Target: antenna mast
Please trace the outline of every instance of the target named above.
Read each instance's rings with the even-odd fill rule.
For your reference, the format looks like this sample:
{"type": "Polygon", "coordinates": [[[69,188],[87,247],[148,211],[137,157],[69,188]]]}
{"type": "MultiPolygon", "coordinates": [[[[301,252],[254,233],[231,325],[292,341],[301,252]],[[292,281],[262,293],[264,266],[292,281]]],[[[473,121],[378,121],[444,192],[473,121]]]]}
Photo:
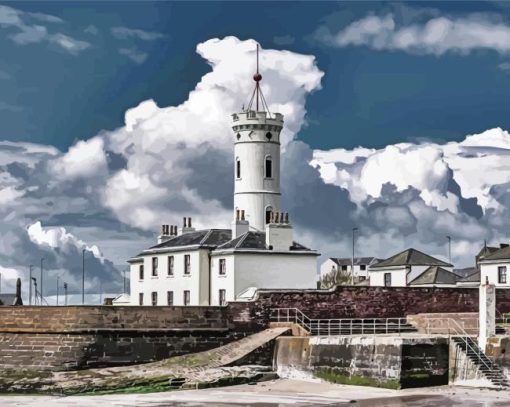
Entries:
{"type": "Polygon", "coordinates": [[[253,102],[255,98],[255,103],[256,111],[259,112],[259,106],[263,108],[263,110],[270,114],[268,107],[260,86],[260,81],[262,80],[262,76],[259,71],[259,44],[257,44],[256,53],[256,72],[253,78],[256,83],[256,85],[248,106],[247,111],[251,110],[253,102]]]}

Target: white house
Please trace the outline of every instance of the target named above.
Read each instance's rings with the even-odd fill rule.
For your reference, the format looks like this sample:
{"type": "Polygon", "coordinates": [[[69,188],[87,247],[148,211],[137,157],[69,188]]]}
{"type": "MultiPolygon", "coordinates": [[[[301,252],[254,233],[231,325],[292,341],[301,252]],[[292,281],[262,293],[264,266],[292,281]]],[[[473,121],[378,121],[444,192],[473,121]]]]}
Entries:
{"type": "Polygon", "coordinates": [[[445,277],[445,273],[452,273],[452,265],[421,252],[415,249],[410,248],[387,259],[381,261],[369,267],[369,281],[370,286],[404,287],[409,285],[416,280],[415,285],[429,286],[437,284],[442,286],[445,277]],[[435,279],[439,276],[439,280],[435,279]]]}
{"type": "Polygon", "coordinates": [[[230,229],[218,229],[194,230],[191,218],[184,218],[183,227],[179,230],[175,225],[163,225],[158,244],[143,251],[130,259],[131,287],[130,300],[132,305],[221,305],[257,288],[315,288],[318,253],[293,241],[293,229],[287,213],[283,213],[280,204],[280,133],[284,125],[283,114],[269,112],[259,85],[262,78],[257,69],[255,76],[255,89],[248,108],[232,115],[232,128],[234,136],[234,219],[230,229]]]}
{"type": "Polygon", "coordinates": [[[510,287],[510,279],[508,276],[508,272],[510,269],[510,246],[507,244],[501,244],[499,249],[491,251],[493,253],[488,253],[477,260],[480,268],[480,281],[485,282],[487,281],[497,287],[510,287]]]}
{"type": "Polygon", "coordinates": [[[352,258],[329,258],[322,263],[320,267],[320,275],[321,281],[327,276],[340,270],[354,277],[354,283],[362,282],[368,279],[368,268],[381,260],[374,257],[354,257],[354,262],[352,258]]]}

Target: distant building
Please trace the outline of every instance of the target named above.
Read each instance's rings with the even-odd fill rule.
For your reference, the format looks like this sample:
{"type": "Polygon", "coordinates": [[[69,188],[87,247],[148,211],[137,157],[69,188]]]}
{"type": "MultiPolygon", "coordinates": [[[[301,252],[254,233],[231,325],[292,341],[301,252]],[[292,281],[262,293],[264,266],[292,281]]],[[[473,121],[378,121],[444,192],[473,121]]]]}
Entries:
{"type": "Polygon", "coordinates": [[[387,259],[381,261],[369,267],[369,282],[370,286],[402,287],[410,286],[413,281],[415,286],[451,285],[445,281],[453,281],[453,277],[456,276],[452,271],[453,265],[438,259],[412,248],[410,248],[387,259]],[[446,274],[451,272],[452,276],[446,274]]]}
{"type": "Polygon", "coordinates": [[[381,260],[374,257],[354,257],[354,269],[352,266],[353,262],[353,258],[329,258],[323,262],[320,268],[320,277],[322,282],[326,276],[327,276],[338,271],[344,272],[354,277],[354,283],[359,283],[368,279],[368,267],[375,264],[381,260]]]}
{"type": "Polygon", "coordinates": [[[507,244],[501,244],[500,247],[487,253],[478,260],[478,262],[480,269],[480,276],[481,282],[488,282],[495,285],[497,287],[510,287],[510,279],[507,272],[510,270],[510,246],[507,244]]]}
{"type": "Polygon", "coordinates": [[[232,115],[232,128],[234,140],[234,214],[231,229],[214,229],[194,230],[191,218],[184,218],[183,226],[180,230],[174,225],[163,225],[158,244],[143,251],[129,260],[131,276],[131,285],[130,301],[132,305],[222,305],[255,288],[316,288],[317,257],[319,253],[295,242],[293,229],[288,214],[282,212],[280,186],[280,136],[284,123],[283,114],[270,112],[262,95],[259,83],[262,78],[257,69],[254,78],[256,85],[248,108],[232,115]]]}

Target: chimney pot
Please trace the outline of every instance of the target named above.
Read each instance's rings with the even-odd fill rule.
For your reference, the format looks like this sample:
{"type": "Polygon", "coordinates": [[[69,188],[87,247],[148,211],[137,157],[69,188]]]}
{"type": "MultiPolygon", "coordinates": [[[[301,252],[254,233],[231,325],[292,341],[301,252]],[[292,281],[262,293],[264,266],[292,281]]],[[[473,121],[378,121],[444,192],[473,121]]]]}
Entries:
{"type": "Polygon", "coordinates": [[[165,235],[165,225],[161,225],[161,235],[165,235]]]}
{"type": "Polygon", "coordinates": [[[240,210],[238,209],[236,209],[236,220],[240,220],[240,210]]]}
{"type": "Polygon", "coordinates": [[[185,228],[187,225],[187,218],[185,217],[183,217],[183,227],[185,228]]]}
{"type": "Polygon", "coordinates": [[[289,224],[289,214],[287,213],[285,213],[285,223],[288,224],[289,224]]]}
{"type": "Polygon", "coordinates": [[[274,212],[271,211],[270,214],[270,223],[274,223],[274,212]]]}
{"type": "Polygon", "coordinates": [[[190,217],[188,217],[188,227],[190,227],[191,229],[192,225],[192,218],[190,217]]]}
{"type": "Polygon", "coordinates": [[[241,220],[244,221],[245,219],[245,210],[241,210],[241,220]]]}

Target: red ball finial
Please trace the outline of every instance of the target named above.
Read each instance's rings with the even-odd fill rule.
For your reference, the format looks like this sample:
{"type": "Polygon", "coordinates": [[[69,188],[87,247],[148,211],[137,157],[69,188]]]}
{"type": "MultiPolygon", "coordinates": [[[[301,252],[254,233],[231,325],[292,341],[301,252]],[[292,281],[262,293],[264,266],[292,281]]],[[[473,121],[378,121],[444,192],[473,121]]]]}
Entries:
{"type": "Polygon", "coordinates": [[[253,79],[257,82],[261,81],[262,77],[263,76],[259,73],[256,73],[253,77],[253,79]]]}

